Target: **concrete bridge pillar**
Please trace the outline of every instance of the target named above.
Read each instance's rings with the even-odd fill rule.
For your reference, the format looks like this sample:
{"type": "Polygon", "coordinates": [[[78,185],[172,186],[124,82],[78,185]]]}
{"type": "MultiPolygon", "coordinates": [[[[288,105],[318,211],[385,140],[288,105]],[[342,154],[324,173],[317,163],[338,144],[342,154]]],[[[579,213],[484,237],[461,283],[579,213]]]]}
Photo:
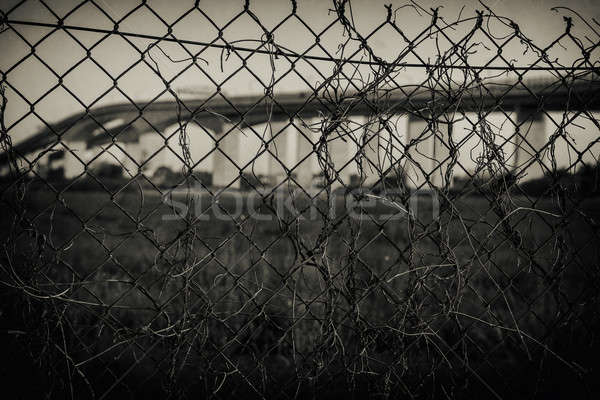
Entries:
{"type": "Polygon", "coordinates": [[[141,164],[142,144],[138,141],[132,141],[130,142],[125,142],[120,144],[126,154],[125,153],[121,160],[125,171],[125,176],[128,177],[136,176],[139,171],[139,165],[141,164]]]}
{"type": "Polygon", "coordinates": [[[328,141],[327,146],[330,157],[330,160],[336,172],[337,179],[332,182],[332,189],[344,186],[348,186],[350,183],[351,168],[349,153],[349,139],[347,136],[346,132],[340,129],[332,133],[327,140],[328,141]]]}
{"type": "Polygon", "coordinates": [[[295,145],[296,155],[295,165],[297,164],[296,168],[294,169],[295,179],[299,186],[306,190],[312,189],[313,176],[315,172],[316,157],[314,153],[313,145],[315,141],[314,135],[311,129],[315,129],[311,125],[315,123],[315,118],[309,118],[304,120],[295,119],[295,125],[300,131],[296,132],[296,141],[295,145]]]}
{"type": "Polygon", "coordinates": [[[165,144],[165,139],[157,133],[153,131],[150,131],[140,135],[139,141],[141,148],[141,156],[140,163],[142,166],[143,173],[148,177],[152,177],[155,172],[161,167],[169,167],[167,161],[167,156],[170,149],[161,149],[165,144]]]}
{"type": "Polygon", "coordinates": [[[365,115],[351,116],[348,126],[349,133],[348,138],[350,149],[350,156],[352,159],[350,174],[354,185],[367,186],[377,181],[379,176],[377,167],[379,164],[379,145],[378,124],[365,115]]]}
{"type": "Polygon", "coordinates": [[[498,179],[514,169],[515,155],[513,139],[514,126],[507,115],[501,112],[484,113],[466,112],[457,115],[453,123],[452,136],[455,143],[460,143],[458,150],[458,160],[462,167],[458,166],[455,169],[455,178],[459,178],[463,183],[472,179],[486,181],[492,179],[498,179]]]}
{"type": "Polygon", "coordinates": [[[408,119],[406,115],[392,115],[387,117],[385,124],[382,124],[380,131],[380,147],[379,154],[381,171],[390,182],[395,185],[404,179],[404,166],[406,159],[404,152],[404,147],[405,137],[407,129],[408,119]]]}
{"type": "Polygon", "coordinates": [[[213,145],[217,148],[213,153],[213,165],[212,182],[213,186],[220,188],[229,187],[227,188],[239,189],[240,185],[239,174],[239,169],[233,162],[238,162],[239,158],[239,139],[240,127],[233,128],[233,124],[225,123],[222,128],[222,131],[216,133],[217,140],[213,145]]]}
{"type": "Polygon", "coordinates": [[[380,154],[381,142],[381,133],[382,127],[378,120],[368,121],[365,116],[364,122],[365,122],[362,132],[361,142],[359,142],[362,147],[363,152],[362,169],[362,185],[371,185],[377,181],[381,176],[381,172],[380,168],[381,164],[380,154]]]}
{"type": "Polygon", "coordinates": [[[399,115],[391,115],[368,122],[365,120],[361,142],[360,142],[363,147],[362,173],[362,185],[371,186],[384,179],[394,177],[396,173],[401,173],[404,158],[402,142],[402,137],[405,133],[406,129],[407,117],[399,115]]]}
{"type": "Polygon", "coordinates": [[[537,179],[543,177],[546,171],[544,167],[542,149],[547,144],[548,138],[546,130],[544,113],[536,110],[518,107],[516,110],[516,128],[515,143],[516,147],[515,154],[515,173],[525,175],[520,179],[524,180],[537,179]]]}
{"type": "Polygon", "coordinates": [[[320,150],[318,157],[315,155],[317,167],[316,168],[317,173],[323,173],[323,163],[326,163],[330,176],[330,182],[325,182],[324,176],[320,181],[320,185],[330,184],[332,190],[340,187],[349,185],[353,165],[350,161],[350,145],[351,140],[348,136],[348,129],[340,127],[324,137],[323,127],[317,122],[318,126],[313,127],[319,131],[314,138],[316,144],[325,139],[325,146],[318,144],[320,150]]]}
{"type": "Polygon", "coordinates": [[[283,181],[287,179],[287,175],[286,168],[290,168],[289,158],[290,154],[289,150],[289,146],[292,142],[291,137],[295,132],[293,132],[294,128],[292,125],[286,127],[287,121],[285,122],[271,123],[266,139],[269,140],[268,144],[270,153],[268,159],[267,173],[269,178],[269,183],[274,186],[278,185],[283,181]]]}
{"type": "Polygon", "coordinates": [[[81,162],[88,163],[87,150],[87,146],[86,142],[82,141],[72,141],[68,143],[68,145],[72,152],[76,154],[82,161],[81,161],[73,154],[65,149],[64,154],[62,161],[63,172],[66,179],[71,179],[76,177],[83,173],[85,168],[84,164],[81,162]]]}
{"type": "Polygon", "coordinates": [[[391,177],[399,170],[395,167],[400,167],[404,156],[402,142],[402,137],[406,128],[406,117],[399,115],[394,115],[386,117],[385,121],[364,116],[353,116],[350,123],[351,137],[350,143],[351,149],[353,184],[369,189],[384,177],[391,177]]]}
{"type": "Polygon", "coordinates": [[[407,156],[405,169],[407,186],[416,189],[427,189],[440,188],[446,185],[446,174],[449,161],[449,138],[452,133],[452,123],[450,117],[446,115],[435,116],[424,119],[410,114],[408,121],[407,138],[405,145],[407,156]]]}

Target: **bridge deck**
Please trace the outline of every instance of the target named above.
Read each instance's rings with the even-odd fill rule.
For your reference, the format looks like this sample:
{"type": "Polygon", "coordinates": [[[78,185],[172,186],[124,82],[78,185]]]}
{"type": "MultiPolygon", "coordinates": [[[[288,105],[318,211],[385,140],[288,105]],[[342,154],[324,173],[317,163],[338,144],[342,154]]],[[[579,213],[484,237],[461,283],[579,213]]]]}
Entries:
{"type": "MultiPolygon", "coordinates": [[[[581,80],[565,86],[559,82],[525,83],[487,83],[466,89],[430,88],[415,86],[406,86],[392,90],[379,90],[363,97],[351,94],[336,100],[321,93],[317,96],[307,93],[279,94],[272,96],[251,96],[225,97],[218,94],[208,99],[194,99],[183,101],[178,105],[176,101],[157,101],[142,105],[127,103],[107,105],[75,114],[53,124],[13,147],[21,154],[27,154],[65,139],[64,134],[79,136],[90,134],[90,127],[103,129],[102,124],[123,117],[124,123],[120,126],[106,130],[106,134],[96,140],[109,142],[112,134],[119,134],[119,140],[136,140],[121,134],[142,120],[156,129],[163,129],[181,119],[188,120],[192,117],[218,133],[224,121],[248,126],[264,122],[268,119],[272,121],[283,121],[296,116],[307,118],[326,115],[331,119],[341,118],[353,115],[370,115],[375,113],[412,115],[422,117],[446,112],[499,111],[511,111],[518,108],[548,111],[577,110],[595,111],[600,109],[600,81],[595,79],[587,81],[581,80]],[[272,105],[270,113],[265,112],[265,104],[272,105]]],[[[7,155],[3,152],[0,156],[0,163],[6,163],[7,155]]],[[[87,142],[93,138],[83,137],[87,142]]]]}

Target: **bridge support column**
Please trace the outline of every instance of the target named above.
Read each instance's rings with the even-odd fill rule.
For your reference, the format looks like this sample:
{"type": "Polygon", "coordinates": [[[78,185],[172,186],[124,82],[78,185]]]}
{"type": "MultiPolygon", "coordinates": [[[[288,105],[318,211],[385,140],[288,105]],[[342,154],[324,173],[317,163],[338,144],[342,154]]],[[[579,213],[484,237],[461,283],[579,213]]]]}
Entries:
{"type": "Polygon", "coordinates": [[[350,161],[349,152],[349,139],[343,130],[339,130],[329,135],[327,146],[331,162],[335,171],[336,179],[331,184],[332,189],[333,189],[343,186],[348,186],[350,182],[351,165],[347,163],[350,161]]]}
{"type": "Polygon", "coordinates": [[[270,134],[267,136],[270,141],[269,146],[268,170],[269,182],[272,186],[277,186],[283,181],[287,179],[287,173],[285,169],[290,167],[288,160],[288,147],[293,126],[284,127],[287,123],[272,123],[270,134]]]}
{"type": "Polygon", "coordinates": [[[140,135],[139,141],[141,146],[141,151],[140,164],[143,164],[142,170],[146,177],[152,177],[159,168],[167,166],[167,156],[170,149],[160,149],[164,145],[165,139],[155,132],[151,131],[140,135]]]}
{"type": "MultiPolygon", "coordinates": [[[[71,179],[83,173],[85,166],[73,154],[65,149],[64,154],[62,161],[63,172],[65,179],[71,179]]],[[[85,163],[89,162],[86,156],[87,148],[87,144],[83,141],[73,141],[68,143],[69,148],[85,163]]]]}
{"type": "Polygon", "coordinates": [[[363,146],[362,169],[362,174],[358,171],[362,179],[361,185],[368,187],[381,184],[385,180],[391,181],[394,185],[400,181],[393,179],[398,174],[403,174],[402,168],[404,159],[402,141],[401,137],[406,130],[406,124],[407,118],[399,115],[385,116],[384,122],[378,119],[369,123],[364,116],[364,124],[362,136],[359,143],[363,146]]]}
{"type": "Polygon", "coordinates": [[[219,188],[227,187],[234,189],[239,189],[240,185],[239,174],[239,169],[233,162],[239,161],[239,128],[235,128],[230,124],[224,124],[221,131],[218,136],[219,140],[215,144],[216,149],[213,153],[213,164],[212,185],[219,188]]]}
{"type": "Polygon", "coordinates": [[[503,112],[484,113],[466,112],[459,115],[453,124],[452,136],[455,143],[461,143],[458,150],[459,156],[458,160],[462,167],[455,168],[455,177],[460,181],[456,184],[463,185],[472,180],[487,181],[500,178],[513,170],[515,161],[514,142],[514,125],[503,112]]]}
{"type": "Polygon", "coordinates": [[[411,114],[408,123],[406,146],[407,157],[405,170],[406,174],[406,182],[409,187],[416,189],[427,189],[440,188],[446,185],[446,174],[449,161],[449,138],[452,132],[452,123],[449,116],[443,115],[423,119],[411,114]]]}
{"type": "Polygon", "coordinates": [[[397,189],[401,186],[401,182],[405,181],[405,176],[404,166],[406,159],[404,152],[404,136],[406,135],[408,118],[404,115],[393,115],[388,117],[386,124],[381,126],[380,135],[380,166],[382,174],[385,174],[386,186],[388,190],[392,190],[397,189]]]}
{"type": "Polygon", "coordinates": [[[365,116],[365,124],[363,130],[360,144],[363,150],[362,169],[362,185],[371,186],[381,178],[380,163],[381,129],[383,128],[377,120],[369,122],[365,116]]]}
{"type": "Polygon", "coordinates": [[[379,179],[378,167],[380,159],[379,154],[379,135],[378,122],[370,121],[368,116],[364,115],[351,116],[348,128],[350,134],[347,138],[350,148],[351,168],[349,171],[349,179],[353,186],[368,187],[379,179]]]}
{"type": "Polygon", "coordinates": [[[350,177],[352,169],[352,163],[350,163],[349,148],[350,139],[347,135],[347,128],[342,129],[341,127],[329,133],[327,137],[323,137],[324,133],[319,125],[319,131],[315,138],[315,142],[318,143],[319,152],[316,156],[317,172],[322,176],[319,181],[319,185],[330,185],[331,189],[335,189],[344,186],[350,185],[350,177]],[[323,168],[325,164],[329,174],[329,183],[325,180],[323,168]],[[324,139],[326,145],[321,144],[324,139]]]}
{"type": "MultiPolygon", "coordinates": [[[[296,159],[295,161],[297,165],[294,171],[296,183],[304,189],[308,191],[312,187],[313,177],[315,170],[316,157],[313,150],[314,136],[311,128],[302,125],[302,121],[299,119],[295,119],[295,124],[302,132],[296,132],[296,159]]],[[[305,123],[310,126],[314,121],[314,119],[309,118],[304,120],[305,123]]]]}
{"type": "Polygon", "coordinates": [[[537,179],[544,176],[546,169],[544,167],[542,149],[547,143],[548,137],[546,130],[544,113],[536,110],[518,107],[516,110],[516,128],[515,143],[516,147],[515,154],[515,173],[524,175],[523,180],[537,179]]]}
{"type": "Polygon", "coordinates": [[[125,149],[125,153],[126,153],[122,159],[122,162],[125,169],[125,176],[129,178],[136,176],[139,171],[139,166],[141,163],[141,157],[142,147],[140,141],[124,142],[120,145],[125,149]]]}

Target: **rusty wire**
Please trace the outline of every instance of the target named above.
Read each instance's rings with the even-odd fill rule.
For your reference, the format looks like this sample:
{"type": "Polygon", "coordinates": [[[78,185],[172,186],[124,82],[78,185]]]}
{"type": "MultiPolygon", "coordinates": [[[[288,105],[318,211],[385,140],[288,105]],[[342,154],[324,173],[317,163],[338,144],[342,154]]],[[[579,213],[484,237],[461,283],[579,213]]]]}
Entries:
{"type": "Polygon", "coordinates": [[[3,32],[12,31],[33,50],[39,43],[31,43],[14,27],[33,26],[64,32],[88,52],[84,59],[102,68],[74,33],[90,32],[123,38],[140,57],[119,76],[145,64],[166,85],[163,91],[142,105],[118,88],[137,117],[115,131],[94,110],[102,96],[87,104],[70,92],[86,111],[66,125],[49,124],[35,109],[40,100],[62,85],[63,74],[52,71],[60,82],[36,100],[27,98],[7,77],[31,56],[50,68],[34,51],[2,72],[1,157],[9,172],[2,179],[1,279],[8,323],[6,333],[44,373],[42,387],[47,397],[94,398],[162,393],[169,398],[249,396],[259,398],[325,397],[351,393],[355,396],[453,398],[477,395],[500,398],[545,396],[553,391],[557,377],[586,396],[593,392],[593,363],[585,347],[597,348],[599,268],[598,239],[598,165],[594,146],[600,143],[598,111],[598,23],[560,7],[597,36],[578,38],[567,15],[564,34],[540,48],[509,18],[498,16],[485,3],[476,15],[445,20],[438,8],[427,10],[414,1],[400,8],[385,5],[385,19],[370,33],[357,28],[350,0],[332,0],[332,24],[316,33],[297,11],[303,5],[291,0],[289,16],[273,29],[266,28],[248,1],[240,3],[240,12],[220,27],[203,11],[201,1],[187,12],[200,12],[220,33],[212,42],[177,39],[170,24],[144,1],[119,20],[109,17],[115,30],[64,24],[66,17],[90,1],[84,1],[60,19],[49,3],[41,2],[58,20],[54,23],[19,20],[10,15],[20,4],[2,14],[3,32]],[[5,124],[8,88],[46,125],[37,143],[13,144],[10,131],[19,123],[5,124]],[[125,130],[142,121],[161,139],[154,152],[130,168],[115,152],[127,150],[125,130]],[[106,141],[91,161],[68,141],[68,130],[87,118],[95,122],[106,141]],[[184,98],[170,85],[190,67],[202,72],[217,89],[195,103],[184,98]],[[265,89],[248,107],[220,89],[242,69],[265,89]],[[76,158],[85,169],[73,179],[52,180],[38,165],[56,152],[76,158]],[[307,48],[302,54],[277,43],[277,29],[292,18],[308,28],[307,48]],[[169,32],[162,37],[119,28],[140,7],[153,13],[169,32]],[[168,186],[144,170],[159,151],[172,151],[181,163],[168,186]],[[220,155],[226,158],[238,176],[219,188],[198,171],[201,164],[220,155]],[[275,89],[287,75],[297,75],[312,88],[293,111],[275,89]],[[264,31],[261,39],[227,42],[221,32],[242,16],[250,17],[264,31]],[[151,122],[152,107],[164,95],[172,97],[177,130],[166,133],[151,122]],[[382,28],[390,28],[401,45],[392,61],[381,59],[369,41],[382,28]],[[309,144],[309,152],[290,165],[277,141],[290,129],[309,144]],[[226,139],[239,135],[250,136],[260,144],[248,162],[239,161],[225,150],[226,139]],[[249,208],[236,215],[227,199],[237,181],[244,200],[253,199],[269,222],[257,221],[249,208]],[[190,127],[197,123],[216,145],[197,159],[191,151],[190,127]],[[554,133],[537,149],[526,129],[539,115],[551,122],[554,133]],[[126,174],[114,183],[92,166],[102,155],[111,155],[126,174]],[[397,23],[398,14],[409,9],[423,20],[423,30],[411,39],[397,23]],[[527,65],[505,58],[501,50],[514,40],[537,59],[527,65]],[[281,181],[271,182],[256,172],[259,158],[269,157],[283,172],[281,181]],[[222,67],[236,60],[243,66],[219,83],[204,68],[213,63],[222,67]],[[246,62],[255,55],[268,57],[271,79],[264,83],[246,62]],[[568,67],[549,57],[551,49],[567,46],[582,54],[568,67]],[[199,206],[199,189],[211,204],[167,223],[162,217],[177,211],[175,196],[188,210],[199,206]],[[468,61],[484,45],[475,35],[486,37],[497,52],[485,65],[468,61]],[[585,148],[577,147],[577,118],[587,120],[596,131],[585,148]],[[319,40],[333,25],[345,32],[334,55],[319,40]],[[530,119],[519,120],[519,110],[506,104],[516,95],[529,98],[530,119]],[[318,170],[308,188],[297,177],[307,159],[314,159],[318,170]],[[416,135],[401,131],[396,116],[425,124],[416,135]],[[169,79],[156,57],[187,66],[169,79]],[[426,72],[424,81],[404,84],[401,74],[409,68],[426,72]],[[309,83],[294,66],[302,60],[319,76],[309,83]],[[352,157],[342,161],[332,147],[341,142],[354,148],[352,157]],[[550,112],[558,95],[566,98],[559,121],[550,112]],[[176,43],[187,57],[175,59],[162,45],[176,43]],[[428,39],[436,43],[436,53],[424,56],[417,51],[428,39]],[[202,123],[208,114],[224,126],[220,134],[202,123]],[[502,115],[511,133],[489,121],[492,112],[502,115]],[[567,165],[559,166],[557,145],[570,154],[567,165]],[[251,117],[257,108],[263,115],[264,129],[257,128],[251,117]],[[151,41],[143,51],[131,44],[132,38],[151,41]],[[511,31],[496,37],[492,25],[498,23],[511,31]],[[356,167],[356,179],[350,183],[343,170],[356,167]],[[466,135],[451,128],[461,121],[469,127],[466,135]],[[286,60],[291,67],[281,74],[275,61],[286,60]],[[222,50],[218,60],[205,55],[212,48],[222,50]],[[529,179],[534,167],[544,171],[537,181],[529,179]],[[422,147],[429,143],[439,147],[435,156],[422,147]],[[546,72],[544,79],[529,78],[533,71],[546,72]],[[439,47],[443,39],[451,44],[446,51],[439,47]],[[329,71],[314,65],[328,61],[329,71]],[[94,196],[105,200],[95,209],[94,196]],[[218,222],[203,218],[218,213],[218,222]],[[463,165],[467,153],[473,166],[463,165]],[[325,56],[309,53],[318,48],[325,56]]]}

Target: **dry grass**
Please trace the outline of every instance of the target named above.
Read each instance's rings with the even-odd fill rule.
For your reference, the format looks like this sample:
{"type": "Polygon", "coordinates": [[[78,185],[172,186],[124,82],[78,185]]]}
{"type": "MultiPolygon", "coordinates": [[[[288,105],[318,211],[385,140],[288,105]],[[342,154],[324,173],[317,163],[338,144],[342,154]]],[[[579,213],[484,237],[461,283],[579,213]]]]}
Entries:
{"type": "MultiPolygon", "coordinates": [[[[336,227],[316,254],[294,246],[302,242],[308,250],[322,238],[323,218],[297,220],[291,213],[288,220],[229,222],[211,218],[207,221],[164,221],[161,216],[172,213],[157,195],[128,191],[114,197],[95,192],[65,192],[62,207],[48,191],[29,191],[24,205],[38,232],[22,231],[3,259],[5,282],[21,281],[31,294],[53,299],[38,306],[56,313],[48,318],[49,333],[40,339],[53,342],[58,325],[69,348],[69,369],[73,382],[101,373],[91,386],[100,394],[118,380],[117,389],[163,385],[173,396],[183,391],[252,392],[293,391],[340,381],[346,389],[368,387],[391,391],[419,392],[428,388],[520,394],[547,390],[557,370],[574,382],[589,366],[579,344],[594,337],[592,329],[596,324],[598,249],[593,245],[597,228],[589,222],[599,217],[598,200],[590,199],[578,206],[580,213],[562,217],[551,199],[538,199],[534,205],[524,198],[512,199],[515,212],[503,220],[490,211],[490,202],[482,197],[459,197],[433,221],[427,197],[420,198],[417,219],[401,218],[381,225],[383,215],[392,209],[381,204],[366,211],[373,219],[358,221],[345,217],[344,198],[339,199],[330,226],[336,227]],[[529,369],[537,371],[540,380],[523,385],[521,372],[529,369]],[[138,227],[125,212],[144,221],[138,227]],[[498,223],[508,219],[511,232],[498,223]]],[[[17,232],[9,227],[15,215],[4,211],[2,232],[17,232]]],[[[232,206],[223,195],[219,204],[226,209],[232,206]]],[[[22,293],[12,291],[13,298],[22,298],[22,293]]]]}

